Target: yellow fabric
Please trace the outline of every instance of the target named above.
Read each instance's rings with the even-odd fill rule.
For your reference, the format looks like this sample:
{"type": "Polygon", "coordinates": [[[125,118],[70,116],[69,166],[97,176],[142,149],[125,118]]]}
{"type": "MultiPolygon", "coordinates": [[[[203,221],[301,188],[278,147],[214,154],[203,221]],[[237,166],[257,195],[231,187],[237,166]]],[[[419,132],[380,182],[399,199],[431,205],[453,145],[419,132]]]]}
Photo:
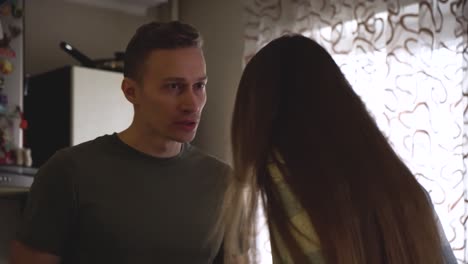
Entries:
{"type": "MultiPolygon", "coordinates": [[[[307,263],[319,264],[323,264],[324,262],[321,252],[320,243],[319,239],[311,222],[309,217],[285,181],[281,172],[278,168],[275,163],[269,163],[268,168],[269,172],[274,182],[283,204],[286,211],[287,216],[290,220],[291,225],[290,229],[293,236],[304,253],[310,261],[307,263]]],[[[272,226],[270,235],[272,246],[278,249],[277,255],[273,254],[273,263],[293,263],[290,253],[284,243],[282,236],[278,231],[276,227],[272,226]],[[272,244],[276,242],[276,246],[272,244]]],[[[277,152],[276,152],[277,160],[283,161],[277,152]]]]}

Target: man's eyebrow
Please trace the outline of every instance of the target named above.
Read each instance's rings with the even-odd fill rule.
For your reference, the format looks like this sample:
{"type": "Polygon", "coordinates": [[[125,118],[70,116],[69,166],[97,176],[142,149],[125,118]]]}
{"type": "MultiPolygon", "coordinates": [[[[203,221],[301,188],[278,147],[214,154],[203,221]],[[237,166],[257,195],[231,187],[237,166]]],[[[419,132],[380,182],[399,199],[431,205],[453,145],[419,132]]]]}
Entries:
{"type": "Polygon", "coordinates": [[[166,77],[168,78],[164,78],[163,81],[173,81],[180,82],[185,81],[185,79],[180,77],[166,77]]]}
{"type": "MultiPolygon", "coordinates": [[[[182,82],[186,81],[186,79],[181,77],[166,77],[168,78],[164,78],[163,81],[166,82],[172,81],[175,82],[182,82]]],[[[197,78],[197,81],[206,81],[208,79],[207,76],[202,76],[204,77],[197,78]]]]}

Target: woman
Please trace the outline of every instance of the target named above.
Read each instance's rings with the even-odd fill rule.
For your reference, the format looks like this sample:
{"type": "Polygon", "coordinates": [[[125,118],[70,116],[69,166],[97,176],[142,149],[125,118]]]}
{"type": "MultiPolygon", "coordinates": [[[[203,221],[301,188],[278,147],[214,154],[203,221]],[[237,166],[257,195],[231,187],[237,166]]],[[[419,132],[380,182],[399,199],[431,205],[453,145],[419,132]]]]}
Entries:
{"type": "Polygon", "coordinates": [[[267,45],[254,56],[245,68],[238,90],[232,124],[232,144],[234,164],[234,175],[227,196],[224,218],[226,229],[225,247],[228,257],[239,253],[239,240],[244,253],[249,251],[250,261],[255,257],[254,245],[259,197],[265,212],[270,233],[274,263],[322,263],[345,264],[380,263],[403,264],[457,263],[440,227],[429,197],[391,147],[330,55],[319,44],[303,36],[293,35],[278,38],[267,45]]]}

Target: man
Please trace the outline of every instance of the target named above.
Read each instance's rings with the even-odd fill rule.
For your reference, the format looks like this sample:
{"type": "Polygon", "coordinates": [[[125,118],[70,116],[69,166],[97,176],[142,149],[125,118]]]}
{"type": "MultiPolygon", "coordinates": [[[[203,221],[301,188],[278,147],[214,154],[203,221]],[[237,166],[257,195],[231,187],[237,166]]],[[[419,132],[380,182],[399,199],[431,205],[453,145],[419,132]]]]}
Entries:
{"type": "Polygon", "coordinates": [[[117,134],[103,136],[89,142],[57,152],[39,171],[32,187],[17,241],[13,242],[12,259],[13,264],[38,263],[211,263],[220,247],[222,234],[212,235],[224,194],[229,166],[201,152],[188,143],[194,138],[206,98],[207,76],[200,35],[193,27],[177,22],[165,23],[149,23],[139,28],[127,46],[125,55],[124,78],[121,88],[125,96],[134,106],[134,118],[129,128],[117,134]]]}

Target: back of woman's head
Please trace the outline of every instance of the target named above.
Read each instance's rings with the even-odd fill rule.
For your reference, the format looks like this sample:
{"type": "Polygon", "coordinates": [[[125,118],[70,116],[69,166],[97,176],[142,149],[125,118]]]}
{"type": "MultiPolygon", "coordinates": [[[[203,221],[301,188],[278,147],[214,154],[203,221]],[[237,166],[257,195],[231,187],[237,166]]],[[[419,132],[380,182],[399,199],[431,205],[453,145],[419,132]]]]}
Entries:
{"type": "Polygon", "coordinates": [[[364,106],[356,94],[352,90],[339,68],[325,49],[311,39],[297,35],[282,37],[271,42],[257,53],[246,66],[239,87],[233,121],[233,141],[241,140],[244,144],[232,144],[235,149],[234,153],[242,154],[240,159],[254,161],[261,154],[257,151],[269,151],[271,147],[279,148],[285,145],[294,145],[297,151],[307,150],[309,154],[317,153],[323,149],[328,150],[336,148],[331,144],[341,148],[340,140],[351,140],[349,128],[350,124],[373,122],[369,117],[364,106]],[[348,135],[342,139],[340,135],[348,135]]]}
{"type": "MultiPolygon", "coordinates": [[[[440,240],[428,198],[409,170],[397,156],[328,52],[313,40],[297,35],[281,37],[271,42],[259,51],[246,66],[239,85],[232,123],[232,144],[235,175],[228,202],[231,211],[242,210],[245,217],[244,230],[240,234],[249,240],[254,232],[258,196],[262,197],[269,225],[274,224],[284,235],[290,251],[294,253],[295,263],[303,263],[304,258],[290,233],[290,223],[267,169],[267,164],[273,162],[283,172],[285,180],[309,216],[321,242],[323,254],[328,263],[442,263],[440,240]],[[285,163],[271,158],[274,152],[278,152],[285,163]],[[246,187],[248,192],[242,193],[241,189],[246,187]]],[[[237,235],[228,226],[228,238],[236,242],[237,235]]],[[[241,218],[232,217],[226,221],[231,222],[241,218]]]]}

